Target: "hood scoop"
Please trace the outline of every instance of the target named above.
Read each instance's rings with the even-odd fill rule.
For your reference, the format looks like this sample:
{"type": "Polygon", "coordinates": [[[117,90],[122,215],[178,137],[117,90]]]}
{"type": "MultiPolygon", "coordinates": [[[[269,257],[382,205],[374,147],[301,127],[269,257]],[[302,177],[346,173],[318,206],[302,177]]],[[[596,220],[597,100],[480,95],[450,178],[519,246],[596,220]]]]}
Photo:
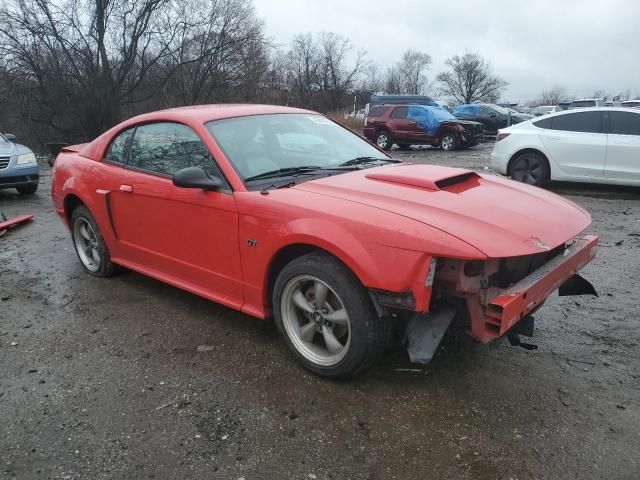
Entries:
{"type": "Polygon", "coordinates": [[[420,165],[419,172],[416,165],[412,165],[410,171],[403,171],[402,165],[381,171],[373,172],[366,175],[368,179],[398,184],[421,188],[436,191],[448,189],[458,185],[471,186],[475,186],[480,176],[475,172],[463,169],[444,167],[429,165],[420,165]]]}

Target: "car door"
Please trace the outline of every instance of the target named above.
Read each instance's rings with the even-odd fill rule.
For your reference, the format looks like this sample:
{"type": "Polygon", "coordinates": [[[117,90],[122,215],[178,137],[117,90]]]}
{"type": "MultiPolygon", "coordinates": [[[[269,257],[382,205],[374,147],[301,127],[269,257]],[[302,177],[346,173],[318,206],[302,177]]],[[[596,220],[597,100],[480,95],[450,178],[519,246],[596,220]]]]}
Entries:
{"type": "Polygon", "coordinates": [[[491,108],[486,106],[480,106],[480,116],[487,129],[494,132],[501,128],[506,127],[508,122],[505,117],[491,108]]]}
{"type": "Polygon", "coordinates": [[[126,150],[120,162],[113,162],[112,150],[124,143],[118,136],[107,151],[105,162],[111,164],[112,172],[104,177],[111,183],[103,186],[110,191],[110,213],[119,253],[122,257],[119,261],[126,266],[228,304],[240,304],[243,296],[238,239],[238,215],[232,192],[212,157],[199,137],[186,125],[168,122],[138,125],[128,136],[126,150]],[[223,179],[225,185],[218,191],[176,187],[170,178],[181,168],[198,166],[223,179]]]}
{"type": "Polygon", "coordinates": [[[599,177],[603,176],[606,155],[607,141],[607,135],[603,128],[602,111],[576,111],[571,113],[551,117],[550,128],[541,131],[540,136],[543,143],[552,160],[556,162],[566,174],[578,176],[599,177]]]}
{"type": "Polygon", "coordinates": [[[407,131],[407,141],[418,144],[429,143],[433,143],[433,136],[437,129],[437,125],[435,125],[435,129],[427,108],[418,105],[408,107],[407,119],[413,123],[407,131]]]}
{"type": "Polygon", "coordinates": [[[408,112],[408,106],[399,106],[394,108],[389,117],[389,126],[393,140],[396,141],[407,141],[411,130],[415,130],[416,122],[407,118],[408,112]]]}
{"type": "Polygon", "coordinates": [[[640,180],[640,112],[609,111],[604,113],[606,121],[608,119],[608,128],[606,156],[604,174],[605,177],[630,180],[640,180]]]}

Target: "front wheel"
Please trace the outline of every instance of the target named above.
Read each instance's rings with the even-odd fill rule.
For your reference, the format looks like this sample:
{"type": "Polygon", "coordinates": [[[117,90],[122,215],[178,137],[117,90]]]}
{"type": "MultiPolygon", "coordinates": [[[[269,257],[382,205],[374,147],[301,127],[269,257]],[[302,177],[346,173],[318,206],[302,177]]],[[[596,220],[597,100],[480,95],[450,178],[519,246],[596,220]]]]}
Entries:
{"type": "Polygon", "coordinates": [[[391,137],[388,131],[380,131],[376,136],[376,144],[380,149],[384,150],[388,150],[391,148],[392,144],[391,137]]]}
{"type": "Polygon", "coordinates": [[[542,154],[532,151],[528,151],[520,154],[513,160],[510,171],[510,175],[512,179],[532,185],[542,187],[548,183],[550,171],[548,162],[542,154]]]}
{"type": "Polygon", "coordinates": [[[273,301],[276,324],[287,345],[304,367],[314,373],[327,378],[344,378],[351,377],[372,363],[384,349],[385,339],[384,319],[379,317],[366,290],[349,270],[335,258],[323,253],[311,253],[295,259],[282,270],[274,284],[273,301]]]}
{"type": "Polygon", "coordinates": [[[440,143],[440,147],[445,151],[451,151],[457,148],[458,142],[457,135],[454,133],[445,133],[442,137],[440,143]]]}

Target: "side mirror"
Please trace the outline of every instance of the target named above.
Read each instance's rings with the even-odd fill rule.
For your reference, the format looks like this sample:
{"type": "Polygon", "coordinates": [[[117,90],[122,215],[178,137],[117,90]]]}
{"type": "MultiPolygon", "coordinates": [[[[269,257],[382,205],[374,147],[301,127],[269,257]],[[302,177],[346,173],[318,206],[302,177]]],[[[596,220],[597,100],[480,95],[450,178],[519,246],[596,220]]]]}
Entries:
{"type": "Polygon", "coordinates": [[[199,188],[205,190],[214,191],[219,189],[223,184],[222,180],[215,176],[210,175],[201,168],[197,167],[187,167],[175,173],[172,178],[173,184],[178,187],[187,188],[199,188]]]}
{"type": "Polygon", "coordinates": [[[12,141],[10,142],[16,143],[16,139],[15,135],[8,133],[4,133],[6,134],[3,134],[7,140],[12,141]]]}
{"type": "Polygon", "coordinates": [[[494,113],[490,113],[490,117],[495,117],[498,116],[494,113]]]}

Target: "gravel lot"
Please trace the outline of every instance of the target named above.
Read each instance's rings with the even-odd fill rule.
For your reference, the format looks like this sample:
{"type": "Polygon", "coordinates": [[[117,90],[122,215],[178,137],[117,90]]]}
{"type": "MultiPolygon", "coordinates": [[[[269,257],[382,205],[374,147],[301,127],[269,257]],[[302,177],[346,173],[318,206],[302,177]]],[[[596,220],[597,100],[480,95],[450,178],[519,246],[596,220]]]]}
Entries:
{"type": "MultiPolygon", "coordinates": [[[[40,191],[32,198],[20,198],[12,191],[0,191],[0,208],[8,217],[33,212],[36,221],[5,234],[0,243],[0,478],[63,479],[213,478],[218,479],[415,479],[422,478],[489,479],[637,479],[640,475],[640,326],[637,303],[640,280],[640,190],[576,185],[553,185],[552,189],[587,208],[594,218],[592,230],[602,237],[597,258],[583,273],[595,285],[601,297],[552,297],[536,316],[536,352],[501,344],[480,346],[463,337],[449,335],[431,366],[414,372],[402,351],[390,351],[375,368],[348,382],[330,382],[314,377],[298,367],[271,325],[128,271],[106,281],[83,274],[67,232],[53,210],[49,196],[50,170],[44,167],[40,191]]],[[[467,151],[446,153],[431,148],[393,153],[400,159],[486,170],[492,145],[485,144],[467,151]]]]}

